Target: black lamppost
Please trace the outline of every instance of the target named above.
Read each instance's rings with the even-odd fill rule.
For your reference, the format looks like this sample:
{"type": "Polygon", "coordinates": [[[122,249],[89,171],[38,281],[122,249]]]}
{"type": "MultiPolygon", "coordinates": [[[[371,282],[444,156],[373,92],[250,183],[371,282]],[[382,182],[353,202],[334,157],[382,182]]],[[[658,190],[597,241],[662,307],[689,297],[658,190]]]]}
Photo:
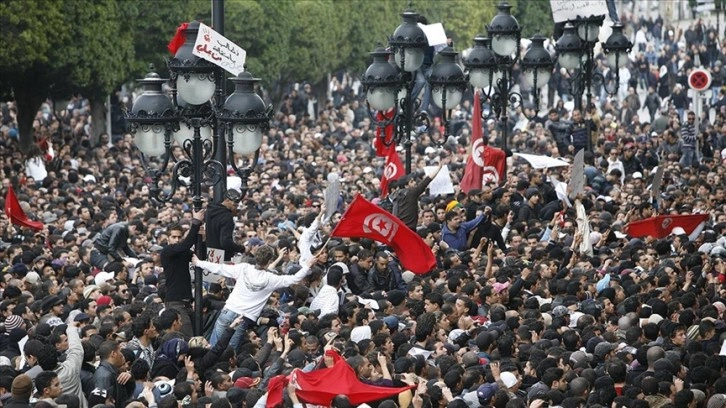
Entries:
{"type": "Polygon", "coordinates": [[[392,140],[387,140],[383,131],[378,141],[388,146],[403,143],[405,150],[405,170],[408,175],[411,171],[411,137],[414,127],[414,120],[419,119],[427,120],[426,115],[418,112],[418,108],[412,95],[416,77],[416,71],[423,65],[425,52],[429,46],[427,39],[423,31],[417,24],[418,14],[410,10],[401,14],[403,21],[389,39],[390,52],[380,46],[371,54],[374,60],[363,76],[362,83],[367,94],[367,100],[369,107],[378,112],[373,118],[374,126],[380,129],[392,124],[395,128],[392,140]],[[389,61],[389,57],[393,59],[394,65],[389,61]]]}
{"type": "MultiPolygon", "coordinates": [[[[194,55],[192,51],[200,24],[193,20],[185,30],[185,42],[168,63],[171,76],[171,99],[162,90],[162,85],[169,81],[152,72],[139,82],[144,89],[127,115],[136,144],[142,155],[142,160],[151,179],[150,195],[155,201],[166,202],[172,198],[180,185],[191,188],[193,208],[200,211],[202,204],[202,187],[214,187],[226,182],[226,160],[242,180],[241,191],[228,190],[225,195],[234,200],[240,200],[246,192],[247,178],[257,162],[263,132],[269,128],[271,110],[254,91],[254,84],[258,81],[245,71],[232,80],[236,85],[235,91],[223,102],[224,94],[223,87],[225,75],[222,69],[194,55]],[[248,167],[237,168],[235,152],[241,157],[254,154],[254,158],[248,160],[248,167]],[[218,149],[225,146],[225,134],[227,151],[225,163],[214,158],[219,157],[218,149]],[[175,157],[171,151],[173,141],[181,147],[182,157],[175,157]],[[151,157],[161,158],[161,162],[152,168],[151,157]],[[171,170],[167,172],[170,162],[174,163],[171,170]],[[161,187],[162,182],[169,185],[161,187]]],[[[200,335],[202,331],[202,285],[203,275],[200,268],[195,268],[195,334],[200,335]]],[[[203,258],[201,236],[196,245],[197,255],[203,258]]]]}
{"type": "MultiPolygon", "coordinates": [[[[487,100],[491,106],[490,115],[502,124],[502,147],[506,152],[508,139],[508,107],[516,108],[522,105],[524,99],[520,93],[513,91],[514,84],[512,77],[513,66],[519,62],[521,29],[517,21],[510,13],[510,5],[503,1],[498,7],[499,11],[487,28],[488,36],[477,36],[474,40],[475,44],[463,62],[468,71],[468,78],[455,60],[456,53],[449,48],[441,52],[441,57],[435,66],[429,79],[432,89],[433,102],[443,109],[445,128],[448,129],[448,112],[458,104],[468,81],[472,87],[482,89],[481,99],[483,105],[487,100]]],[[[539,104],[539,89],[549,81],[554,62],[544,46],[544,38],[536,35],[532,40],[532,45],[521,60],[525,81],[533,88],[534,108],[532,116],[537,112],[539,104]]]]}
{"type": "MultiPolygon", "coordinates": [[[[632,44],[623,33],[623,25],[616,21],[612,27],[612,34],[602,46],[604,52],[607,56],[608,64],[614,75],[609,82],[603,75],[595,71],[596,61],[594,57],[594,49],[598,41],[599,30],[603,23],[605,16],[598,16],[582,17],[566,23],[563,34],[557,42],[555,47],[557,51],[559,64],[564,68],[573,72],[571,83],[576,109],[583,111],[583,94],[586,93],[586,104],[590,104],[592,100],[592,89],[594,85],[601,84],[606,92],[611,96],[617,94],[619,87],[619,70],[627,61],[627,55],[632,48],[632,44]]],[[[588,144],[591,143],[588,137],[588,144]]]]}

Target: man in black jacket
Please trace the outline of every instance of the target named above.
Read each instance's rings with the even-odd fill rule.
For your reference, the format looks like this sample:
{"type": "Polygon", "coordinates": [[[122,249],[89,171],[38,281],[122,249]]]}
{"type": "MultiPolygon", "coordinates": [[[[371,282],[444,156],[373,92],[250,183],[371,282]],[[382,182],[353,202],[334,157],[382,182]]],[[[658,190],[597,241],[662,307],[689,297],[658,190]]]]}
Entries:
{"type": "Polygon", "coordinates": [[[189,338],[193,336],[192,327],[192,285],[189,267],[192,257],[191,247],[197,242],[199,231],[205,216],[205,210],[193,211],[191,228],[183,240],[184,232],[180,225],[170,225],[168,232],[168,245],[161,252],[161,262],[166,280],[166,292],[165,307],[176,309],[180,313],[182,321],[182,333],[189,338]]]}
{"type": "Polygon", "coordinates": [[[93,266],[102,269],[111,261],[122,261],[121,252],[127,256],[133,258],[137,257],[136,253],[129,247],[128,242],[129,238],[135,236],[137,233],[142,234],[146,231],[143,224],[140,220],[136,220],[129,222],[121,222],[110,225],[101,232],[94,241],[94,248],[91,253],[91,262],[93,266]]]}
{"type": "Polygon", "coordinates": [[[116,408],[120,408],[125,406],[127,401],[131,396],[136,385],[128,372],[120,373],[120,369],[126,362],[118,343],[111,341],[105,341],[99,346],[98,353],[101,360],[98,367],[94,373],[95,387],[101,390],[107,390],[114,400],[116,408]]]}
{"type": "Polygon", "coordinates": [[[413,174],[410,174],[401,178],[395,183],[390,184],[388,200],[392,203],[388,206],[383,204],[380,206],[382,207],[397,217],[412,230],[415,231],[418,224],[419,204],[419,199],[433,179],[436,177],[444,165],[448,163],[449,159],[441,159],[439,164],[434,173],[430,176],[425,175],[421,181],[417,182],[413,174]]]}
{"type": "Polygon", "coordinates": [[[225,198],[221,204],[210,204],[208,208],[208,216],[206,226],[207,231],[206,244],[208,248],[220,249],[225,251],[224,261],[230,261],[234,253],[244,253],[245,247],[236,243],[233,237],[235,223],[233,218],[236,207],[235,201],[225,198]]]}

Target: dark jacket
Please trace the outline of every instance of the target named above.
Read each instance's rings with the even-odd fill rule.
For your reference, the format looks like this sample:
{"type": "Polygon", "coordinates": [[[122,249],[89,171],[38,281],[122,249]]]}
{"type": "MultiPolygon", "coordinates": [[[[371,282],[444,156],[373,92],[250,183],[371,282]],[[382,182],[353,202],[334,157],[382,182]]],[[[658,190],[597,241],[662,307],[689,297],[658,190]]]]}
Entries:
{"type": "Polygon", "coordinates": [[[233,238],[234,226],[235,226],[232,212],[222,204],[212,204],[208,206],[206,220],[206,244],[208,248],[220,249],[225,251],[225,261],[229,261],[235,253],[244,253],[245,247],[236,243],[233,238]]]}
{"type": "Polygon", "coordinates": [[[427,187],[432,181],[431,177],[425,176],[415,187],[402,190],[403,195],[398,204],[398,218],[406,224],[410,228],[415,231],[418,223],[419,205],[419,198],[425,191],[427,187]]]}
{"type": "Polygon", "coordinates": [[[84,362],[81,368],[80,376],[81,380],[81,384],[84,394],[88,395],[92,392],[95,387],[95,381],[94,377],[96,369],[93,365],[84,362]]]}
{"type": "Polygon", "coordinates": [[[192,259],[191,247],[196,243],[201,222],[197,220],[192,220],[192,224],[190,230],[184,239],[178,243],[173,245],[167,245],[161,252],[160,257],[166,280],[166,301],[192,301],[192,290],[191,277],[189,271],[189,264],[192,259]]]}
{"type": "Polygon", "coordinates": [[[109,226],[102,231],[94,241],[94,246],[99,252],[113,257],[117,260],[121,260],[121,257],[118,252],[121,251],[126,255],[130,257],[137,257],[136,253],[128,246],[129,232],[128,223],[124,222],[119,222],[109,226]]]}
{"type": "Polygon", "coordinates": [[[398,289],[401,290],[405,290],[406,285],[402,278],[402,274],[398,265],[394,262],[390,262],[387,268],[388,272],[386,275],[379,274],[375,265],[368,271],[368,282],[371,290],[378,290],[389,291],[398,289]]]}
{"type": "Polygon", "coordinates": [[[30,405],[29,400],[17,400],[11,397],[3,406],[5,408],[26,408],[30,407],[30,405]]]}
{"type": "Polygon", "coordinates": [[[119,374],[119,370],[104,359],[99,365],[94,375],[95,384],[95,388],[107,390],[114,398],[116,408],[122,408],[126,406],[126,402],[132,395],[135,385],[134,381],[128,381],[125,385],[117,382],[117,378],[119,374]]]}

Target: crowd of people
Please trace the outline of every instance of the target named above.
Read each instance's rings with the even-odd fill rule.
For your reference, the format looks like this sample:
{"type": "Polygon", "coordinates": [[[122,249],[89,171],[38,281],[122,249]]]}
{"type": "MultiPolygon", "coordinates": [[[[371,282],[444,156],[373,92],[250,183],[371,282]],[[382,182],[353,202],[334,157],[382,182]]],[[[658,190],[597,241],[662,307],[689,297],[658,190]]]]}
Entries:
{"type": "MultiPolygon", "coordinates": [[[[285,97],[264,140],[243,201],[214,203],[209,192],[203,210],[193,210],[187,187],[182,186],[168,202],[158,202],[131,134],[103,135],[98,143],[91,140],[88,101],[74,97],[63,110],[49,102],[39,111],[33,127],[38,144],[27,154],[19,153],[14,104],[3,104],[0,149],[2,193],[13,187],[26,215],[44,224],[39,231],[11,224],[6,214],[0,220],[1,257],[0,401],[4,407],[254,407],[303,404],[293,382],[277,397],[268,386],[276,376],[327,369],[335,364],[348,364],[362,385],[409,388],[393,397],[366,403],[380,408],[577,407],[726,407],[726,352],[722,351],[726,305],[726,166],[726,93],[720,68],[724,60],[718,32],[699,21],[683,33],[661,21],[626,20],[635,45],[619,99],[596,92],[586,112],[568,109],[569,92],[557,74],[543,114],[528,121],[520,110],[512,110],[510,145],[515,152],[566,158],[589,145],[585,158],[586,188],[577,198],[586,211],[583,217],[558,196],[553,181],[570,181],[571,167],[538,168],[512,155],[501,181],[462,193],[460,185],[471,142],[471,95],[452,115],[461,121],[446,133],[437,117],[414,138],[412,173],[388,184],[400,199],[400,217],[429,245],[438,265],[425,275],[406,271],[392,250],[368,239],[343,239],[329,236],[353,197],[360,195],[385,207],[380,188],[384,158],[376,157],[372,144],[377,131],[360,92],[348,75],[335,79],[328,102],[321,106],[309,84],[285,97]],[[709,214],[705,229],[691,236],[676,228],[667,237],[629,237],[627,223],[665,214],[709,214]],[[712,71],[715,94],[698,122],[683,89],[688,71],[700,65],[712,71]],[[448,196],[428,196],[425,166],[447,166],[456,192],[448,196]],[[331,172],[340,175],[340,196],[332,218],[326,217],[326,188],[331,172]],[[190,264],[205,270],[203,304],[195,306],[190,264]],[[203,308],[202,333],[194,333],[194,309],[203,308]],[[664,169],[661,191],[651,189],[657,167],[664,169]],[[224,250],[224,258],[205,260],[208,247],[224,250]],[[650,117],[639,117],[640,105],[647,107],[650,117]],[[578,219],[590,223],[586,236],[578,219]],[[648,89],[643,100],[637,88],[648,89]]],[[[500,146],[503,130],[491,119],[482,130],[490,146],[500,146]]],[[[353,396],[339,395],[326,405],[349,408],[353,396]]]]}

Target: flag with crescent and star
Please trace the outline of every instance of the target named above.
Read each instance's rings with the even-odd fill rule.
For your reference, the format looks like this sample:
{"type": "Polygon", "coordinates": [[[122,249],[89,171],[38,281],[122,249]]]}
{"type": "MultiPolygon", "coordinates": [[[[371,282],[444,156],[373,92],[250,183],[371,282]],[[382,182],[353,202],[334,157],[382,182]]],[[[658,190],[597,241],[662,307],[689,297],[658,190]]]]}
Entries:
{"type": "Polygon", "coordinates": [[[332,237],[347,237],[368,238],[386,244],[394,250],[403,268],[418,274],[423,274],[428,272],[436,266],[436,260],[431,249],[418,234],[409,228],[398,218],[366,200],[362,195],[357,195],[346,211],[339,223],[331,233],[332,237]]]}
{"type": "MultiPolygon", "coordinates": [[[[631,222],[625,226],[625,231],[630,236],[636,238],[651,236],[657,239],[665,238],[672,233],[675,228],[681,228],[685,234],[690,235],[696,231],[700,233],[709,217],[709,214],[672,215],[668,214],[631,222]]],[[[698,234],[697,234],[690,239],[694,241],[698,234]]]]}
{"type": "Polygon", "coordinates": [[[472,145],[471,152],[468,158],[463,176],[460,182],[461,190],[466,193],[473,189],[481,189],[484,184],[492,184],[499,185],[505,172],[505,165],[506,157],[503,150],[488,146],[483,137],[482,132],[482,119],[481,115],[482,111],[479,90],[477,89],[474,94],[474,102],[472,122],[472,145]]]}
{"type": "Polygon", "coordinates": [[[380,185],[381,191],[381,199],[387,198],[388,192],[388,185],[390,181],[399,179],[403,175],[405,171],[398,154],[393,148],[387,156],[380,185]]]}

